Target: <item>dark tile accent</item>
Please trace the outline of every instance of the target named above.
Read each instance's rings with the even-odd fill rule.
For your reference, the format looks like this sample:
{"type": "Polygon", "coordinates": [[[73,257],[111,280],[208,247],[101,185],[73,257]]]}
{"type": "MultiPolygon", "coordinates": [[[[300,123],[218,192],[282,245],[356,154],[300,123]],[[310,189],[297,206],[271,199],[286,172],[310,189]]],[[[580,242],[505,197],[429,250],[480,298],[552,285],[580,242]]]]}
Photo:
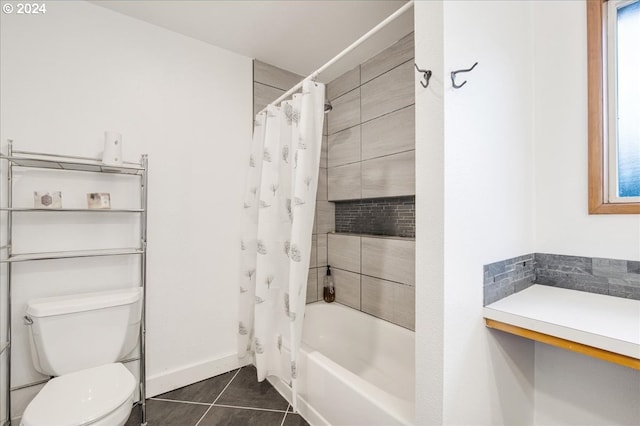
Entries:
{"type": "Polygon", "coordinates": [[[303,417],[298,414],[292,413],[287,413],[283,423],[283,426],[309,426],[309,424],[303,417]]]}
{"type": "Polygon", "coordinates": [[[640,261],[627,261],[627,273],[636,274],[640,274],[640,261]]]}
{"type": "Polygon", "coordinates": [[[238,425],[257,426],[280,426],[285,414],[284,412],[279,412],[228,407],[213,406],[199,424],[199,426],[234,426],[238,425]]]}
{"type": "MultiPolygon", "coordinates": [[[[189,404],[178,402],[147,400],[146,405],[147,422],[149,426],[168,426],[185,425],[183,426],[195,425],[209,408],[207,405],[189,404]]],[[[125,426],[139,426],[141,418],[140,407],[136,405],[133,409],[131,414],[125,426]]]]}
{"type": "Polygon", "coordinates": [[[415,237],[415,196],[407,196],[405,197],[397,197],[341,201],[335,202],[335,220],[336,232],[407,237],[415,237]]]}
{"type": "Polygon", "coordinates": [[[271,385],[268,381],[257,382],[255,366],[244,366],[217,401],[217,404],[241,407],[248,407],[281,410],[286,410],[288,406],[287,402],[271,385]]]}
{"type": "Polygon", "coordinates": [[[175,390],[156,396],[155,398],[194,402],[209,403],[213,403],[225,387],[233,377],[237,370],[234,370],[175,390]]]}

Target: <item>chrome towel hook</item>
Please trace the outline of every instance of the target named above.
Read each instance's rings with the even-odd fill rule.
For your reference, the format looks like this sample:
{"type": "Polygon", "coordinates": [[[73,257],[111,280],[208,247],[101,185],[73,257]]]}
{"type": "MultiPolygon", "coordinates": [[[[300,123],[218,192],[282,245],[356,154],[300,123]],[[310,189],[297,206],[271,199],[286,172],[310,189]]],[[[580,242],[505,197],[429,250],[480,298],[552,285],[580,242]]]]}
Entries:
{"type": "Polygon", "coordinates": [[[420,81],[420,84],[425,88],[427,88],[429,84],[429,81],[432,75],[432,71],[430,70],[423,70],[418,67],[416,63],[414,63],[415,67],[417,71],[423,73],[423,77],[425,81],[420,81]]]}
{"type": "Polygon", "coordinates": [[[457,89],[462,87],[467,83],[466,79],[462,84],[458,85],[456,84],[455,79],[457,73],[468,72],[472,71],[476,66],[479,62],[475,62],[472,67],[468,69],[464,69],[453,71],[451,73],[452,86],[457,89]]]}

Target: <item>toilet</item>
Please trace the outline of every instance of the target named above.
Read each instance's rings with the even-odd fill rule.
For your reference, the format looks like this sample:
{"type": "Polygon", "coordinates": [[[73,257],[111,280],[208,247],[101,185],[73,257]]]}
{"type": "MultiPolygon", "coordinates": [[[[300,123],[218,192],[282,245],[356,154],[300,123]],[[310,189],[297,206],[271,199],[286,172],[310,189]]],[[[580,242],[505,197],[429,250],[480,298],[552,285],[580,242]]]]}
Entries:
{"type": "Polygon", "coordinates": [[[136,387],[136,379],[123,364],[116,362],[132,352],[138,340],[141,314],[141,287],[121,290],[79,294],[30,300],[27,304],[25,320],[29,330],[32,360],[36,371],[53,377],[27,406],[21,420],[21,426],[79,426],[83,425],[102,426],[124,425],[131,413],[136,387]]]}

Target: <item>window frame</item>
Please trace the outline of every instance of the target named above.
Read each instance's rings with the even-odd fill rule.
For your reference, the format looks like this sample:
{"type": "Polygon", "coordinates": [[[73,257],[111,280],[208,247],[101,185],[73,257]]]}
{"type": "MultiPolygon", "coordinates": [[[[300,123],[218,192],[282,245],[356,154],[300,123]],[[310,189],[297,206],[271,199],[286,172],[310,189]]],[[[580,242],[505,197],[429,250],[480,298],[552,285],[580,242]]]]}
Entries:
{"type": "Polygon", "coordinates": [[[609,156],[607,140],[605,136],[607,132],[608,103],[605,102],[607,89],[607,55],[605,42],[607,38],[607,26],[605,9],[607,0],[587,0],[587,45],[588,67],[588,170],[588,206],[589,214],[640,214],[640,202],[611,202],[608,196],[609,190],[608,180],[609,166],[609,156]]]}

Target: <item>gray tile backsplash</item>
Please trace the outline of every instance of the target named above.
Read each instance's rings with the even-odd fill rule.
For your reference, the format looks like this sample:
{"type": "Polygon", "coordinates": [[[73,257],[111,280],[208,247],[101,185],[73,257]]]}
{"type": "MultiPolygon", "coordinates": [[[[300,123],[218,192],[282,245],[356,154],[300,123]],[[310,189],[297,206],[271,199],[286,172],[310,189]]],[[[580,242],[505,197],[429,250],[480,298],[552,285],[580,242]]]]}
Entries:
{"type": "Polygon", "coordinates": [[[484,304],[485,306],[530,286],[533,282],[535,278],[535,254],[529,254],[497,262],[484,266],[484,304]]]}
{"type": "Polygon", "coordinates": [[[484,266],[484,305],[492,303],[527,287],[534,283],[539,284],[594,293],[640,300],[640,262],[615,259],[572,256],[541,253],[534,253],[489,264],[484,266]]]}
{"type": "Polygon", "coordinates": [[[635,268],[639,262],[616,259],[581,257],[536,253],[536,283],[559,287],[640,300],[640,272],[635,268]]]}

